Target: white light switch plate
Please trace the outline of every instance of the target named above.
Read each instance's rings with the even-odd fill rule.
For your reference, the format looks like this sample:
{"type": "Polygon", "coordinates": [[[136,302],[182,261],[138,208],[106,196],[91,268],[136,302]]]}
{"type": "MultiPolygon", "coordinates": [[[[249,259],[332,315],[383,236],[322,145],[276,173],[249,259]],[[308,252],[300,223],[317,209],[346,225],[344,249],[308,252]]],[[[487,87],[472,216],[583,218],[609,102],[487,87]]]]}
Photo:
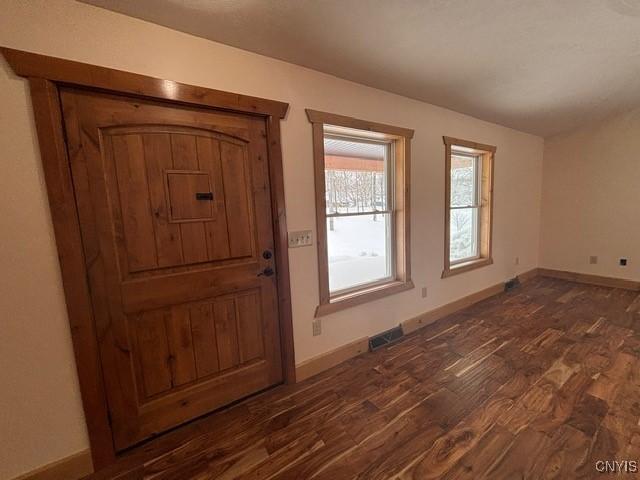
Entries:
{"type": "Polygon", "coordinates": [[[294,248],[308,246],[312,245],[312,234],[311,230],[307,230],[303,231],[294,231],[288,233],[288,240],[289,248],[294,248]]]}

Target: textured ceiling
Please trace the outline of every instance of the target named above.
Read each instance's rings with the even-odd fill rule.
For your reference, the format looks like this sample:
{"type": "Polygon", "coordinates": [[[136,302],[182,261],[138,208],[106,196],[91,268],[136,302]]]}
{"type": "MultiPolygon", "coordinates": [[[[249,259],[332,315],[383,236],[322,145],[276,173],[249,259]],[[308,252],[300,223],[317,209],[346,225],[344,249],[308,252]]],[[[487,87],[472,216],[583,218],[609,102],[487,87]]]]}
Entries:
{"type": "Polygon", "coordinates": [[[212,40],[308,67],[340,77],[445,107],[486,120],[543,136],[558,134],[640,105],[640,0],[205,0],[82,0],[89,3],[212,40]]]}

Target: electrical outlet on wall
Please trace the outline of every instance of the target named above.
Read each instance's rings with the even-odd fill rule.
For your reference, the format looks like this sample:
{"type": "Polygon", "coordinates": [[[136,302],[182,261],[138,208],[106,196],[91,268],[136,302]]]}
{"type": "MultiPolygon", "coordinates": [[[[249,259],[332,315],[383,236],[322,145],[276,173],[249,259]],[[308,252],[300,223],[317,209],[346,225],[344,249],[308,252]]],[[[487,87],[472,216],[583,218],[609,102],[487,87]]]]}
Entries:
{"type": "Polygon", "coordinates": [[[515,265],[519,265],[520,263],[519,257],[517,256],[516,256],[514,261],[515,265]]]}
{"type": "Polygon", "coordinates": [[[620,258],[619,263],[620,266],[627,266],[628,262],[627,258],[620,258]]]}
{"type": "Polygon", "coordinates": [[[426,298],[427,296],[427,287],[425,286],[423,287],[422,288],[421,294],[422,298],[426,298]]]}
{"type": "Polygon", "coordinates": [[[317,336],[321,335],[321,330],[322,332],[321,325],[321,319],[317,318],[319,319],[315,319],[312,323],[312,326],[313,336],[317,336]]]}
{"type": "Polygon", "coordinates": [[[597,264],[598,262],[598,257],[596,256],[590,256],[589,259],[589,263],[592,264],[597,264]]]}

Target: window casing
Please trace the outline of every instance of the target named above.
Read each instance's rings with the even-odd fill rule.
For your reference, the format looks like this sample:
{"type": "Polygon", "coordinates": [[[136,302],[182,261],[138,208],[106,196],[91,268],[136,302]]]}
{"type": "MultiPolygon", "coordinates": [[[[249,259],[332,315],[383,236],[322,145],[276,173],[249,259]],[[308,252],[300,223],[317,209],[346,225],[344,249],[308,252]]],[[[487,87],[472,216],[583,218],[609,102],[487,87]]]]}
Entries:
{"type": "Polygon", "coordinates": [[[445,239],[445,253],[443,277],[467,271],[493,263],[491,252],[493,189],[493,164],[496,147],[444,136],[446,156],[445,239]]]}
{"type": "Polygon", "coordinates": [[[410,140],[414,131],[316,111],[306,110],[313,129],[320,298],[316,316],[322,315],[411,288],[409,250],[409,170],[410,140]]]}

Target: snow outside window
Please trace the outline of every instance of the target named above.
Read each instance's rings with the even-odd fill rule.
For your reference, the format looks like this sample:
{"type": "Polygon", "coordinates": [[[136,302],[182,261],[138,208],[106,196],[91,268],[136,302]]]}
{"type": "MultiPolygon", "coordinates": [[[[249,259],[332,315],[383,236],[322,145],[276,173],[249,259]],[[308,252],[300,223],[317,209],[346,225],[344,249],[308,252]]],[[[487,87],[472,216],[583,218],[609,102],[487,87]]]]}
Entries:
{"type": "Polygon", "coordinates": [[[393,213],[392,177],[393,167],[392,142],[341,136],[325,133],[324,139],[325,183],[329,288],[330,294],[344,293],[374,284],[386,282],[394,278],[393,213]]]}
{"type": "Polygon", "coordinates": [[[476,259],[480,257],[480,213],[482,156],[462,153],[463,152],[452,152],[451,158],[450,213],[450,264],[462,263],[476,259]]]}

